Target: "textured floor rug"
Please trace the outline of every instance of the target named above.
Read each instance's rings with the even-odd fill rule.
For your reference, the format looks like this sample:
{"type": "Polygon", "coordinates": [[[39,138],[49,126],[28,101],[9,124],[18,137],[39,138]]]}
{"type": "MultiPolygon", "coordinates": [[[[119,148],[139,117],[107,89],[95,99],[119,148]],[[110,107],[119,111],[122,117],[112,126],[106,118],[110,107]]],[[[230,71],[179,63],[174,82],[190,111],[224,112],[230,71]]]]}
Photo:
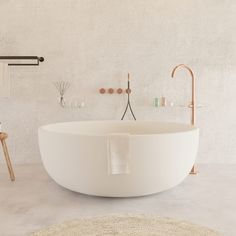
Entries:
{"type": "Polygon", "coordinates": [[[114,215],[112,216],[107,216],[91,218],[88,218],[70,221],[41,230],[35,233],[31,234],[31,236],[113,236],[111,235],[120,236],[220,236],[220,234],[210,229],[183,221],[179,221],[167,218],[155,217],[151,216],[135,215],[114,215]]]}

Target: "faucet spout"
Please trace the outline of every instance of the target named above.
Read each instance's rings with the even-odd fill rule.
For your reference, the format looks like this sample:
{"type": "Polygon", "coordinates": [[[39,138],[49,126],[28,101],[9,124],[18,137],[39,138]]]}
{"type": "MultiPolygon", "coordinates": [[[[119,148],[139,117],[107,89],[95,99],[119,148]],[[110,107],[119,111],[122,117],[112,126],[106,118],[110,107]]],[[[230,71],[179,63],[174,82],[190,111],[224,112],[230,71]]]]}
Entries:
{"type": "Polygon", "coordinates": [[[195,125],[195,116],[196,112],[195,97],[195,77],[193,72],[191,68],[184,64],[180,64],[178,65],[172,70],[171,77],[174,78],[175,73],[178,68],[184,68],[188,70],[191,76],[192,82],[192,100],[190,106],[192,110],[191,120],[191,124],[194,125],[195,125]]]}

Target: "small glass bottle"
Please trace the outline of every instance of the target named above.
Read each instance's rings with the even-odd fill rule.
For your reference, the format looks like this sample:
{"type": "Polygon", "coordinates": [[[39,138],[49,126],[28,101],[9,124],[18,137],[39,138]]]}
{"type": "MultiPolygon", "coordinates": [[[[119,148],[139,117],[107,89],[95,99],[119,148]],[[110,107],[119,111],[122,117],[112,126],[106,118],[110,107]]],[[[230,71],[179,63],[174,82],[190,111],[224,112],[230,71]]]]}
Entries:
{"type": "Polygon", "coordinates": [[[166,99],[163,95],[161,98],[161,106],[165,107],[167,105],[166,100],[166,99]]]}
{"type": "Polygon", "coordinates": [[[155,99],[154,97],[154,105],[155,107],[159,107],[160,105],[160,99],[156,97],[155,99]]]}

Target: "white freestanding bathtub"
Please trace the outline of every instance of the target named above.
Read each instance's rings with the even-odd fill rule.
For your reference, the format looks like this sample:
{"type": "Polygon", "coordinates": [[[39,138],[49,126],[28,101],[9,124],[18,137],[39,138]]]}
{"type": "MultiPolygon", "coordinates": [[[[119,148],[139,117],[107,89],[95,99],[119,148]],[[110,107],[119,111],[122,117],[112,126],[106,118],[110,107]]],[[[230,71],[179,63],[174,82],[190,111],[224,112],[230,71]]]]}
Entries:
{"type": "Polygon", "coordinates": [[[79,122],[69,122],[52,124],[40,127],[38,132],[39,136],[39,144],[42,160],[45,168],[50,176],[60,185],[68,189],[78,192],[91,195],[111,197],[122,197],[141,196],[155,193],[163,191],[178,185],[189,173],[195,161],[199,140],[199,129],[190,125],[175,123],[165,123],[145,121],[83,121],[79,122]],[[107,135],[111,133],[129,133],[130,157],[129,164],[131,173],[127,174],[110,175],[107,170],[107,135]]]}

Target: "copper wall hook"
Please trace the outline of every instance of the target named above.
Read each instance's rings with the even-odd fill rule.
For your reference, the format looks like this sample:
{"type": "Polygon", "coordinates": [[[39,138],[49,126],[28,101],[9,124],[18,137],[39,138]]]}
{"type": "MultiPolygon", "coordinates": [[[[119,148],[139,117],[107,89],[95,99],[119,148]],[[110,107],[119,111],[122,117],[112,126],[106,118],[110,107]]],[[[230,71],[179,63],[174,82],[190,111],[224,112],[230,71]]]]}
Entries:
{"type": "Polygon", "coordinates": [[[104,88],[100,88],[99,90],[100,94],[102,94],[106,93],[106,90],[104,88]]]}
{"type": "Polygon", "coordinates": [[[100,94],[106,94],[104,93],[112,94],[116,93],[120,95],[124,93],[124,92],[129,93],[127,92],[128,90],[130,94],[131,92],[131,90],[119,88],[110,88],[106,89],[104,88],[100,88],[99,91],[100,94]]]}
{"type": "Polygon", "coordinates": [[[114,93],[114,89],[113,88],[109,88],[108,91],[109,94],[113,94],[114,93]]]}
{"type": "Polygon", "coordinates": [[[118,88],[117,91],[118,94],[122,94],[123,93],[123,89],[122,88],[118,88]]]}

